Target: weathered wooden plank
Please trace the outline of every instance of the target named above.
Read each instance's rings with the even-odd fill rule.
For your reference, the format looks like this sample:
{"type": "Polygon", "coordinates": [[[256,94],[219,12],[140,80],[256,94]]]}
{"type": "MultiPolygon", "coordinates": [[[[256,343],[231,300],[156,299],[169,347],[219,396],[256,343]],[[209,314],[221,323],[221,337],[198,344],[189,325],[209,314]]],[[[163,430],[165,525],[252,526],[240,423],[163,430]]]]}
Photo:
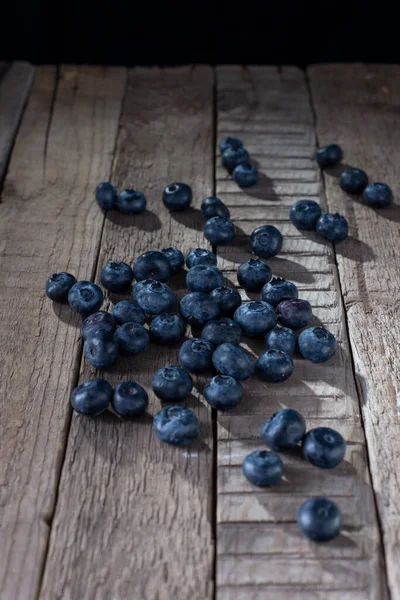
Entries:
{"type": "MultiPolygon", "coordinates": [[[[213,556],[212,527],[212,436],[210,412],[199,400],[196,390],[186,402],[198,414],[201,424],[200,442],[187,449],[172,448],[160,443],[152,433],[152,416],[161,409],[160,402],[151,391],[151,380],[155,370],[167,364],[177,364],[177,349],[151,345],[143,355],[120,362],[104,376],[113,384],[122,379],[135,379],[149,391],[150,403],[146,418],[123,423],[110,415],[92,421],[74,416],[62,477],[41,598],[165,598],[206,600],[212,597],[213,556]]],[[[202,199],[212,193],[213,179],[213,71],[207,67],[163,70],[149,69],[131,71],[122,117],[113,180],[119,187],[136,187],[144,191],[148,199],[148,212],[133,218],[114,214],[106,221],[101,246],[99,269],[110,259],[132,260],[143,251],[175,245],[185,252],[192,248],[205,245],[200,226],[202,221],[198,208],[202,199]],[[193,188],[195,208],[182,214],[170,214],[163,206],[161,196],[163,188],[172,181],[187,181],[193,188]]],[[[183,291],[183,277],[171,278],[171,284],[180,295],[183,291]]],[[[93,377],[93,370],[86,367],[81,378],[93,377]]]]}
{"type": "MultiPolygon", "coordinates": [[[[218,415],[218,457],[217,536],[219,548],[230,548],[217,556],[217,598],[273,598],[278,584],[279,598],[302,597],[296,594],[304,587],[316,597],[321,589],[321,598],[386,598],[385,578],[381,563],[380,539],[366,459],[363,434],[332,245],[318,239],[315,234],[304,235],[296,230],[288,220],[289,207],[301,197],[315,197],[325,206],[319,171],[313,158],[315,151],[315,135],[311,107],[303,74],[295,69],[223,67],[218,70],[218,140],[228,132],[241,138],[260,166],[260,183],[249,190],[241,190],[216,167],[217,193],[232,209],[233,218],[239,213],[239,235],[234,244],[220,252],[227,278],[237,283],[233,270],[243,261],[249,258],[248,235],[257,225],[275,223],[284,234],[283,252],[269,262],[275,275],[283,275],[297,283],[313,305],[315,321],[326,325],[339,337],[339,350],[335,358],[325,365],[312,365],[296,358],[294,375],[282,385],[270,385],[255,378],[245,383],[245,398],[242,406],[227,414],[218,415]],[[301,463],[301,458],[285,459],[286,480],[274,489],[264,491],[253,487],[243,478],[239,466],[245,454],[263,445],[259,436],[260,426],[280,405],[293,407],[305,413],[309,428],[324,424],[339,430],[350,443],[345,462],[333,472],[324,473],[301,463]],[[324,546],[324,556],[314,560],[310,555],[310,544],[303,541],[295,553],[281,557],[282,531],[295,524],[298,509],[307,497],[324,493],[338,502],[343,514],[346,531],[333,544],[324,546]],[[254,522],[268,528],[271,537],[269,551],[253,551],[251,544],[246,550],[230,543],[235,527],[247,540],[246,525],[253,532],[254,522]],[[300,175],[298,166],[292,171],[287,157],[307,162],[300,175]],[[352,540],[352,552],[346,556],[348,540],[354,530],[358,533],[352,540]],[[281,157],[286,160],[281,170],[277,164],[281,157]]],[[[262,343],[247,340],[249,351],[256,355],[262,351],[262,343]]]]}
{"type": "Polygon", "coordinates": [[[400,333],[400,316],[399,293],[400,286],[399,205],[400,188],[397,173],[400,154],[398,139],[400,128],[400,66],[331,65],[311,68],[309,72],[317,125],[318,141],[321,145],[335,141],[343,147],[345,155],[344,163],[365,169],[372,181],[386,181],[394,192],[394,205],[388,209],[376,211],[360,203],[360,198],[347,196],[338,185],[339,170],[324,173],[329,211],[343,213],[349,221],[350,237],[336,248],[339,273],[348,320],[350,337],[367,440],[373,482],[382,526],[390,591],[394,599],[400,596],[400,577],[398,562],[400,551],[399,462],[400,456],[399,417],[400,395],[400,358],[397,350],[400,333]]]}
{"type": "Polygon", "coordinates": [[[80,350],[78,319],[67,306],[53,305],[44,295],[43,288],[49,273],[59,270],[69,270],[81,278],[90,278],[95,264],[103,217],[93,204],[93,185],[110,172],[125,78],[124,69],[63,68],[53,111],[52,101],[56,83],[56,70],[52,67],[38,68],[37,78],[17,138],[6,178],[0,212],[0,319],[1,479],[0,494],[2,538],[0,568],[0,597],[27,600],[35,597],[40,578],[54,506],[70,413],[68,398],[77,373],[80,350]]]}

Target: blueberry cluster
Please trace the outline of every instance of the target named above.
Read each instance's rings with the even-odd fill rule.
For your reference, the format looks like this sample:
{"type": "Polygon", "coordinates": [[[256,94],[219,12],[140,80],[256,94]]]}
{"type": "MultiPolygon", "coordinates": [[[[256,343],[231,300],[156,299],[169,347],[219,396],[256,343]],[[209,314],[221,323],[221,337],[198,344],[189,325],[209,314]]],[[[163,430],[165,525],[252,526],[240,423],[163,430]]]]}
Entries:
{"type": "Polygon", "coordinates": [[[243,143],[240,139],[233,137],[227,137],[220,141],[219,147],[221,154],[222,165],[232,176],[235,181],[239,186],[244,188],[254,186],[258,180],[258,171],[256,166],[250,164],[248,151],[244,148],[243,143]]]}
{"type": "Polygon", "coordinates": [[[97,185],[95,195],[98,205],[104,210],[110,210],[115,209],[124,214],[138,214],[144,212],[146,208],[146,197],[142,192],[132,189],[126,189],[118,194],[114,186],[108,182],[102,182],[97,185]]]}

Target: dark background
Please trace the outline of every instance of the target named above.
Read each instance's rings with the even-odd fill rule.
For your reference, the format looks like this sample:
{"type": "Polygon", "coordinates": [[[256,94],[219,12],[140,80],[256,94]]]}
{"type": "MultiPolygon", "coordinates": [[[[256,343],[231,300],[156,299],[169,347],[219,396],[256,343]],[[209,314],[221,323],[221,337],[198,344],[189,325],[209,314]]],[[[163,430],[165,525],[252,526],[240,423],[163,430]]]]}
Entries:
{"type": "Polygon", "coordinates": [[[196,2],[177,0],[164,1],[154,0],[127,1],[117,0],[107,2],[44,0],[3,0],[0,10],[0,60],[24,59],[36,63],[78,63],[128,65],[168,65],[192,63],[236,63],[295,64],[303,66],[309,63],[337,61],[400,62],[400,45],[398,41],[399,15],[394,1],[375,2],[356,0],[333,2],[329,0],[302,2],[292,0],[269,2],[260,2],[205,0],[196,2]]]}

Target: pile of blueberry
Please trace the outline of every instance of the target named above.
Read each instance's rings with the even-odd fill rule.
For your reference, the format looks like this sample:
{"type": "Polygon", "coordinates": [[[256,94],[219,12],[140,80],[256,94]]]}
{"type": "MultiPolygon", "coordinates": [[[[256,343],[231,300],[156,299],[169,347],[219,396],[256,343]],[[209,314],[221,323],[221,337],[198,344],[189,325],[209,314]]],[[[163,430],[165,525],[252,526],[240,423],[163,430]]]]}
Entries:
{"type": "Polygon", "coordinates": [[[220,141],[219,147],[221,154],[222,165],[232,176],[235,181],[239,186],[244,188],[254,186],[258,180],[258,172],[257,168],[249,163],[249,152],[244,148],[243,143],[240,139],[233,137],[227,137],[220,141]]]}

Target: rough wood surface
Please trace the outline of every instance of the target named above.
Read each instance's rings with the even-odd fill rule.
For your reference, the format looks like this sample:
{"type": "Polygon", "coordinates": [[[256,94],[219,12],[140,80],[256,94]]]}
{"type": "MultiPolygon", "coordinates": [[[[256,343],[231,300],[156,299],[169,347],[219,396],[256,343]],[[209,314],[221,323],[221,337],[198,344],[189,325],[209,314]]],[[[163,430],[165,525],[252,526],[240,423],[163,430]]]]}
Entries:
{"type": "MultiPolygon", "coordinates": [[[[155,370],[167,364],[177,364],[177,348],[165,348],[151,344],[146,352],[134,359],[121,360],[104,375],[113,385],[122,379],[132,379],[142,384],[149,392],[150,402],[148,413],[141,420],[121,422],[112,414],[92,420],[73,416],[68,447],[60,484],[58,505],[53,525],[41,599],[61,598],[171,600],[203,600],[212,598],[213,554],[212,527],[212,437],[210,411],[202,404],[196,389],[186,403],[198,414],[201,424],[200,442],[183,450],[162,445],[152,432],[152,417],[162,406],[151,390],[151,380],[155,370]]],[[[208,66],[172,70],[138,69],[131,71],[124,106],[112,180],[120,188],[133,186],[145,192],[148,202],[148,211],[132,218],[109,212],[104,228],[98,269],[110,260],[120,259],[130,263],[143,251],[176,245],[184,252],[205,244],[201,231],[203,221],[198,208],[202,199],[213,192],[213,72],[208,66]],[[194,208],[181,214],[171,214],[163,206],[161,199],[163,187],[174,181],[187,181],[193,188],[194,208]]],[[[178,276],[170,282],[180,296],[184,292],[184,277],[178,276]]],[[[92,377],[94,372],[86,365],[81,379],[92,377]]],[[[114,297],[107,300],[107,306],[118,299],[114,297]]]]}
{"type": "MultiPolygon", "coordinates": [[[[301,297],[308,298],[314,309],[313,323],[322,322],[339,337],[339,350],[328,364],[314,365],[296,357],[294,375],[285,384],[271,385],[254,378],[245,383],[245,398],[240,406],[230,413],[218,417],[218,456],[217,599],[324,598],[339,600],[346,598],[381,599],[386,597],[385,579],[381,559],[380,540],[366,458],[364,440],[332,245],[312,234],[303,234],[291,225],[288,216],[290,206],[301,197],[314,198],[326,206],[319,171],[313,158],[315,150],[315,134],[312,111],[304,76],[297,68],[218,68],[218,88],[217,139],[229,134],[240,136],[258,164],[261,175],[259,183],[248,191],[240,190],[216,163],[217,193],[228,205],[240,229],[236,243],[220,252],[228,280],[237,285],[234,271],[240,262],[250,257],[247,244],[248,234],[259,224],[274,224],[284,233],[284,246],[278,257],[268,261],[275,275],[285,275],[298,285],[301,297]],[[248,452],[263,445],[259,437],[260,426],[278,407],[290,406],[305,414],[309,427],[326,424],[339,430],[350,443],[344,464],[333,472],[324,473],[303,463],[300,458],[285,459],[286,481],[270,491],[261,491],[247,483],[241,475],[239,464],[248,452]],[[322,493],[335,500],[344,513],[345,532],[334,543],[324,547],[322,557],[319,546],[302,538],[295,525],[297,512],[305,498],[322,493]]],[[[257,355],[262,351],[263,344],[248,339],[248,350],[257,355]]]]}
{"type": "Polygon", "coordinates": [[[400,598],[400,574],[398,566],[400,551],[400,465],[400,360],[399,353],[400,321],[400,226],[400,187],[397,173],[400,159],[400,147],[398,140],[400,133],[400,66],[326,65],[309,68],[309,72],[319,145],[338,142],[344,150],[344,164],[365,169],[371,181],[384,181],[390,185],[394,194],[394,205],[386,210],[375,210],[362,204],[359,197],[348,196],[339,188],[338,179],[341,168],[324,174],[329,211],[343,213],[349,221],[351,235],[342,243],[337,245],[337,261],[346,312],[367,441],[373,482],[382,526],[389,585],[393,598],[400,598]]]}
{"type": "MultiPolygon", "coordinates": [[[[97,181],[110,173],[126,73],[121,69],[83,68],[63,68],[54,105],[52,101],[56,83],[56,70],[52,66],[39,69],[17,138],[5,182],[0,212],[0,320],[1,478],[0,493],[1,521],[0,596],[5,599],[28,600],[35,597],[41,574],[54,507],[70,412],[68,398],[78,370],[80,353],[78,319],[66,306],[54,305],[46,298],[43,290],[48,274],[58,270],[68,270],[80,278],[91,278],[95,264],[103,218],[93,203],[93,189],[97,181]]],[[[25,78],[20,77],[20,87],[26,89],[26,78],[32,71],[25,66],[25,78]]]]}

